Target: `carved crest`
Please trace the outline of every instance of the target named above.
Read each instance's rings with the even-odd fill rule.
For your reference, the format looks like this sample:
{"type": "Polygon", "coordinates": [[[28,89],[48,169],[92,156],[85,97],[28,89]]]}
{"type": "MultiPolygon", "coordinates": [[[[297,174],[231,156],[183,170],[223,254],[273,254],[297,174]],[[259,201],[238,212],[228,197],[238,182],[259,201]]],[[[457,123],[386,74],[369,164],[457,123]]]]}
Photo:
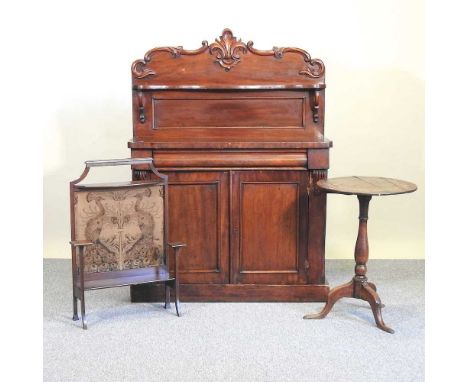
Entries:
{"type": "Polygon", "coordinates": [[[240,53],[247,53],[247,46],[239,38],[239,42],[233,34],[231,30],[226,28],[223,31],[221,36],[213,43],[209,46],[209,50],[211,54],[215,54],[217,59],[216,60],[222,68],[223,67],[227,72],[235,65],[240,61],[240,53]]]}
{"type": "Polygon", "coordinates": [[[144,59],[136,60],[132,65],[132,73],[136,79],[142,79],[151,76],[155,76],[158,74],[152,69],[147,67],[147,65],[155,54],[164,53],[168,53],[175,59],[182,56],[202,54],[208,50],[210,55],[214,55],[216,59],[214,62],[219,64],[225,71],[229,71],[235,66],[241,62],[242,56],[250,53],[259,56],[272,56],[276,59],[282,59],[284,55],[288,53],[301,55],[305,63],[304,69],[298,71],[298,75],[305,76],[311,78],[318,78],[324,75],[325,67],[322,61],[318,59],[314,59],[303,49],[291,47],[274,47],[270,50],[259,50],[253,47],[253,41],[245,43],[235,37],[230,29],[226,28],[218,38],[213,43],[209,44],[206,40],[202,42],[202,46],[195,50],[186,50],[182,47],[161,47],[152,49],[145,54],[144,59]]]}

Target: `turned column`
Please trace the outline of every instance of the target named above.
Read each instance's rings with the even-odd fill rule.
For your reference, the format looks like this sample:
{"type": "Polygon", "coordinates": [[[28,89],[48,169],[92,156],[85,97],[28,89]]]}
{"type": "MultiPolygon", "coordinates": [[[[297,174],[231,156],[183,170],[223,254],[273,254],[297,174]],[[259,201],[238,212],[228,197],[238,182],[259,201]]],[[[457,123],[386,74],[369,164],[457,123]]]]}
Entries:
{"type": "Polygon", "coordinates": [[[369,251],[367,231],[367,223],[368,217],[369,203],[372,197],[367,195],[358,195],[359,205],[359,224],[357,240],[356,240],[354,256],[356,265],[355,266],[355,275],[354,277],[355,281],[363,282],[367,282],[367,263],[369,255],[369,251]]]}

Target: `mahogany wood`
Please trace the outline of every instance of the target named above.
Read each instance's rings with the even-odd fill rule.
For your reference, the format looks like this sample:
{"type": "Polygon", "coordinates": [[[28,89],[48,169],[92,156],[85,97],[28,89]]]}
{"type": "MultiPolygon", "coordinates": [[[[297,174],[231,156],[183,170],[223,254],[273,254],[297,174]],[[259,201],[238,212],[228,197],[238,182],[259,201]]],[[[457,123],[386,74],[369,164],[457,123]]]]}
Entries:
{"type": "Polygon", "coordinates": [[[371,306],[377,327],[389,333],[395,332],[383,322],[381,310],[384,306],[381,302],[379,295],[377,293],[375,284],[369,282],[366,275],[367,271],[367,263],[369,256],[369,250],[367,230],[368,213],[370,201],[373,195],[392,195],[413,192],[417,189],[416,185],[412,183],[396,179],[373,177],[355,177],[345,177],[318,181],[317,185],[319,189],[325,192],[337,193],[347,195],[357,195],[359,202],[359,226],[354,255],[355,259],[355,275],[351,281],[343,285],[333,288],[329,293],[326,305],[320,312],[305,315],[303,319],[320,319],[326,317],[336,302],[343,297],[350,297],[367,301],[371,306]]]}
{"type": "Polygon", "coordinates": [[[216,93],[212,92],[194,93],[170,97],[166,91],[164,95],[154,94],[151,100],[152,106],[150,113],[152,120],[152,128],[156,129],[225,128],[279,128],[304,129],[305,117],[308,101],[303,92],[282,92],[281,96],[273,97],[267,92],[249,92],[216,93]],[[218,113],[212,113],[215,109],[218,113]]]}
{"type": "MultiPolygon", "coordinates": [[[[311,142],[294,140],[286,141],[281,141],[280,135],[270,131],[268,135],[263,134],[257,137],[257,141],[247,141],[245,136],[241,136],[235,137],[235,140],[227,140],[223,136],[215,137],[210,137],[196,136],[190,137],[190,149],[198,149],[229,150],[234,149],[256,149],[260,150],[269,149],[300,149],[304,148],[317,149],[328,149],[332,147],[332,142],[324,138],[322,142],[309,141],[311,142]]],[[[176,138],[166,137],[166,141],[151,141],[152,138],[142,137],[142,139],[134,138],[128,141],[128,147],[133,150],[156,149],[187,149],[188,143],[184,138],[178,142],[176,138]]],[[[314,156],[322,152],[319,150],[310,150],[310,154],[314,156]]]]}
{"type": "Polygon", "coordinates": [[[156,166],[164,168],[185,168],[189,167],[210,168],[227,168],[240,167],[252,168],[271,167],[273,168],[278,166],[304,168],[307,163],[307,153],[303,150],[266,150],[261,152],[257,151],[239,151],[231,150],[227,152],[222,150],[172,151],[161,151],[154,155],[154,161],[156,166]]]}
{"type": "Polygon", "coordinates": [[[228,233],[229,227],[229,172],[196,172],[166,172],[170,180],[169,185],[169,218],[179,223],[170,225],[170,235],[188,243],[187,256],[181,261],[180,274],[182,283],[229,283],[229,237],[228,233]]]}
{"type": "MultiPolygon", "coordinates": [[[[186,283],[180,285],[180,297],[182,301],[201,302],[211,301],[212,302],[256,302],[260,301],[265,302],[322,302],[327,300],[329,289],[328,284],[306,284],[284,285],[256,284],[206,284],[186,283]]],[[[143,284],[131,288],[131,300],[134,302],[163,301],[164,297],[164,291],[149,284],[143,284]]]]}
{"type": "Polygon", "coordinates": [[[335,178],[318,182],[318,187],[323,190],[329,193],[337,193],[349,195],[375,195],[380,196],[401,194],[413,192],[417,190],[417,186],[413,183],[401,180],[381,177],[372,177],[355,176],[349,177],[335,178]]]}
{"type": "MultiPolygon", "coordinates": [[[[169,203],[170,219],[179,223],[171,225],[170,235],[187,242],[187,254],[180,259],[181,299],[188,301],[325,301],[327,288],[324,276],[326,197],[314,192],[315,183],[328,175],[330,142],[324,137],[325,65],[300,48],[274,48],[270,50],[259,50],[235,37],[228,28],[213,43],[203,42],[201,48],[194,50],[172,47],[154,48],[132,64],[133,98],[133,138],[128,142],[133,158],[152,156],[156,166],[169,177],[169,203]]],[[[132,301],[154,301],[164,299],[164,291],[151,284],[131,287],[132,301]]],[[[149,180],[153,178],[146,165],[135,165],[133,169],[133,180],[149,180]]]]}
{"type": "Polygon", "coordinates": [[[231,271],[231,282],[245,284],[307,284],[307,215],[308,199],[307,190],[309,179],[307,171],[238,171],[233,174],[233,192],[235,196],[232,200],[231,271]]]}
{"type": "Polygon", "coordinates": [[[271,50],[259,50],[253,47],[254,43],[250,41],[245,43],[235,37],[230,29],[224,29],[220,37],[209,45],[207,41],[203,41],[200,48],[193,50],[187,50],[182,47],[161,47],[152,49],[146,53],[143,59],[135,61],[132,65],[132,73],[134,89],[229,89],[250,89],[265,88],[269,89],[296,88],[315,88],[320,89],[325,87],[324,79],[325,69],[323,62],[313,58],[305,51],[299,48],[275,47],[271,50]]]}

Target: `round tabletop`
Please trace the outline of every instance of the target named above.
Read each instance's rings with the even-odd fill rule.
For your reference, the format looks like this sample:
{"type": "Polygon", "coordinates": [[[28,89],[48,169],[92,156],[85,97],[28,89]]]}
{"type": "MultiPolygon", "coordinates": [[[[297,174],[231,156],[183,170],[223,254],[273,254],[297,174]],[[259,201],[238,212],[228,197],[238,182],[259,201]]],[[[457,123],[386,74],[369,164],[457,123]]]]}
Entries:
{"type": "Polygon", "coordinates": [[[351,177],[342,177],[327,179],[323,179],[317,182],[318,188],[330,193],[336,193],[348,195],[369,195],[374,196],[402,194],[416,191],[418,187],[414,184],[406,181],[396,179],[380,177],[373,177],[353,176],[351,177]]]}

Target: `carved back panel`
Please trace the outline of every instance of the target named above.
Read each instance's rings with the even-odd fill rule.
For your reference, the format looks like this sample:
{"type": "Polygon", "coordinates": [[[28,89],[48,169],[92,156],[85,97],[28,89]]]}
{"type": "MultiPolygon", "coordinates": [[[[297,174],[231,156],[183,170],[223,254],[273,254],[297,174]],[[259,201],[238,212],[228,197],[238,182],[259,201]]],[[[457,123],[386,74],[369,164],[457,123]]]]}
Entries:
{"type": "Polygon", "coordinates": [[[186,50],[181,47],[165,47],[155,48],[147,52],[143,59],[135,61],[132,65],[134,141],[145,142],[166,142],[227,141],[231,142],[248,141],[323,142],[323,117],[325,78],[325,67],[321,60],[312,58],[304,49],[286,47],[263,50],[256,49],[251,41],[246,43],[235,37],[229,29],[225,29],[220,37],[210,44],[205,40],[197,50],[186,50]]]}
{"type": "Polygon", "coordinates": [[[136,60],[132,65],[133,87],[144,89],[149,87],[186,88],[257,88],[261,87],[274,88],[322,88],[324,84],[325,68],[321,60],[312,58],[306,51],[298,48],[282,47],[274,47],[270,50],[257,50],[252,41],[245,43],[235,37],[230,29],[224,29],[221,36],[209,45],[207,41],[202,41],[202,46],[195,50],[187,50],[181,47],[162,47],[152,49],[145,54],[144,59],[136,60]]]}

